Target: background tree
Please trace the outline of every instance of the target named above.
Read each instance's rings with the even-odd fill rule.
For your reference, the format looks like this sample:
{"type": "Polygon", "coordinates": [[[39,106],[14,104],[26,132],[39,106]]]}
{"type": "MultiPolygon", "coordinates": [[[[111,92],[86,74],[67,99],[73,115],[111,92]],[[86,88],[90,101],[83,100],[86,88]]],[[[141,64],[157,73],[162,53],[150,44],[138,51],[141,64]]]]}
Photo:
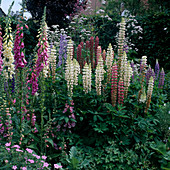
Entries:
{"type": "Polygon", "coordinates": [[[55,25],[59,25],[62,27],[66,26],[69,22],[70,20],[75,14],[83,9],[85,9],[87,1],[85,0],[80,0],[82,1],[76,0],[26,0],[26,7],[28,11],[32,14],[33,19],[38,20],[40,20],[42,16],[45,5],[46,7],[46,18],[48,26],[55,25]]]}

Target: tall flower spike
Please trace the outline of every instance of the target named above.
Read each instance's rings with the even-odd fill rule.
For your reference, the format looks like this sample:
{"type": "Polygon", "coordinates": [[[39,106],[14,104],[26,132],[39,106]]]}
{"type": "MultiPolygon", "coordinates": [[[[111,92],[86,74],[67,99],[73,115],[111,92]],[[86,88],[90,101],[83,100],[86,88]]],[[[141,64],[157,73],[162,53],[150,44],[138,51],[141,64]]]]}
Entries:
{"type": "Polygon", "coordinates": [[[124,96],[126,99],[128,92],[128,88],[130,85],[130,81],[132,74],[132,70],[129,60],[128,62],[125,66],[124,79],[124,96]]]}
{"type": "Polygon", "coordinates": [[[96,36],[95,43],[95,66],[97,66],[97,63],[99,58],[97,58],[97,54],[99,43],[99,38],[100,37],[96,36]]]}
{"type": "Polygon", "coordinates": [[[113,50],[111,43],[110,42],[107,50],[106,60],[107,72],[107,81],[109,84],[110,80],[111,72],[113,60],[114,53],[113,50]]]}
{"type": "Polygon", "coordinates": [[[153,77],[151,77],[148,84],[147,97],[146,105],[145,109],[145,113],[147,113],[148,110],[150,105],[152,93],[153,89],[154,83],[153,77]]]}
{"type": "Polygon", "coordinates": [[[93,52],[94,46],[93,48],[94,44],[94,40],[93,35],[90,39],[90,58],[92,67],[94,70],[94,66],[93,68],[94,65],[93,56],[93,52]]]}
{"type": "Polygon", "coordinates": [[[96,66],[95,82],[97,95],[101,95],[101,90],[102,82],[104,79],[104,75],[105,71],[103,67],[103,61],[102,56],[100,56],[97,67],[96,66]]]}
{"type": "Polygon", "coordinates": [[[107,51],[103,50],[102,56],[104,63],[106,59],[106,52],[107,51]]]}
{"type": "Polygon", "coordinates": [[[159,66],[158,59],[156,59],[155,72],[155,78],[158,79],[160,69],[159,66]]]}
{"type": "Polygon", "coordinates": [[[164,84],[165,74],[163,67],[160,74],[159,81],[158,88],[161,88],[162,89],[164,84]]]}
{"type": "Polygon", "coordinates": [[[14,67],[14,57],[12,52],[13,46],[12,28],[11,27],[11,19],[9,18],[8,17],[6,25],[4,38],[3,49],[4,51],[3,52],[4,60],[3,58],[4,68],[3,75],[4,75],[6,79],[12,79],[12,75],[15,74],[14,71],[15,70],[14,67]]]}
{"type": "Polygon", "coordinates": [[[120,25],[119,33],[118,40],[118,70],[119,74],[121,71],[120,70],[122,62],[123,51],[123,47],[125,38],[125,32],[126,28],[125,27],[126,23],[124,18],[122,18],[120,25]]]}
{"type": "Polygon", "coordinates": [[[117,87],[118,75],[117,68],[118,70],[117,66],[116,62],[115,62],[112,67],[111,83],[111,102],[113,107],[117,106],[116,105],[117,95],[117,87]]]}
{"type": "Polygon", "coordinates": [[[127,55],[125,51],[124,53],[121,60],[121,66],[119,74],[120,78],[121,76],[122,78],[123,79],[125,71],[127,64],[127,55]]]}
{"type": "Polygon", "coordinates": [[[67,59],[69,56],[72,61],[73,57],[73,41],[71,39],[68,41],[67,48],[67,59]]]}
{"type": "Polygon", "coordinates": [[[99,46],[97,47],[96,58],[96,66],[98,63],[98,61],[101,55],[101,46],[99,46]]]}
{"type": "Polygon", "coordinates": [[[118,84],[118,103],[119,105],[123,105],[124,101],[124,85],[123,80],[124,79],[120,78],[118,84]]]}
{"type": "Polygon", "coordinates": [[[87,65],[89,64],[86,63],[83,69],[83,77],[82,75],[83,82],[83,88],[86,94],[87,93],[90,91],[91,91],[91,74],[92,76],[91,68],[91,64],[87,65]]]}
{"type": "Polygon", "coordinates": [[[74,85],[78,85],[78,76],[80,73],[80,66],[77,60],[75,59],[73,59],[74,71],[74,85]]]}
{"type": "Polygon", "coordinates": [[[82,46],[79,44],[77,48],[77,61],[78,61],[80,65],[80,69],[82,70],[83,65],[82,52],[82,46]]]}
{"type": "Polygon", "coordinates": [[[152,75],[152,70],[150,66],[149,64],[149,66],[146,73],[146,84],[150,83],[149,82],[149,80],[152,75]]]}

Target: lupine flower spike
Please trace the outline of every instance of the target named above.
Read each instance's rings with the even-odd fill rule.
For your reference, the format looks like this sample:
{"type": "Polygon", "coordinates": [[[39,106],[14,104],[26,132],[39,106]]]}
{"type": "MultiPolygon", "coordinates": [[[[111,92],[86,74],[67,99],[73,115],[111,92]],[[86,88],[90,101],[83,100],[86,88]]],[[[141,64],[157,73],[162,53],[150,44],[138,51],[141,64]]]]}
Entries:
{"type": "Polygon", "coordinates": [[[118,75],[117,68],[118,70],[117,66],[116,62],[115,62],[112,67],[111,80],[111,102],[113,107],[117,106],[116,105],[117,95],[117,83],[118,79],[117,81],[118,77],[118,75]]]}
{"type": "Polygon", "coordinates": [[[106,60],[107,72],[107,83],[111,82],[110,81],[111,72],[113,60],[114,54],[113,49],[111,44],[110,42],[107,50],[106,60]]]}
{"type": "Polygon", "coordinates": [[[91,68],[91,62],[89,65],[86,63],[83,69],[83,77],[82,75],[83,83],[83,88],[86,94],[87,93],[90,91],[91,91],[91,77],[92,73],[91,68]]]}
{"type": "Polygon", "coordinates": [[[164,84],[165,74],[163,67],[160,73],[159,81],[158,88],[161,88],[162,89],[164,84]]]}
{"type": "Polygon", "coordinates": [[[147,113],[148,110],[150,105],[152,93],[153,89],[154,83],[153,77],[151,77],[148,84],[147,97],[146,105],[145,109],[145,113],[147,113]]]}
{"type": "Polygon", "coordinates": [[[160,69],[159,66],[158,60],[156,59],[155,72],[155,78],[158,79],[160,69]]]}
{"type": "Polygon", "coordinates": [[[123,79],[121,78],[119,79],[118,88],[118,103],[119,105],[123,105],[124,101],[124,86],[123,79]]]}
{"type": "Polygon", "coordinates": [[[122,62],[123,50],[124,43],[125,37],[125,32],[126,28],[125,27],[126,23],[124,18],[122,18],[122,20],[120,24],[120,27],[118,39],[118,71],[120,74],[121,70],[120,72],[122,62]]]}

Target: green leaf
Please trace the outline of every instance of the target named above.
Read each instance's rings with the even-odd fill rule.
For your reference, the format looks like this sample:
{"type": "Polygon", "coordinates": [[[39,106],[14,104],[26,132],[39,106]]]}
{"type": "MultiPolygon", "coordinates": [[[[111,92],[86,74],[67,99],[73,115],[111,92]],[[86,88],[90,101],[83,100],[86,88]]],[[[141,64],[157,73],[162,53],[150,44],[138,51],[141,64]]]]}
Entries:
{"type": "Polygon", "coordinates": [[[47,138],[44,140],[47,140],[54,148],[54,143],[52,139],[51,138],[47,138]]]}

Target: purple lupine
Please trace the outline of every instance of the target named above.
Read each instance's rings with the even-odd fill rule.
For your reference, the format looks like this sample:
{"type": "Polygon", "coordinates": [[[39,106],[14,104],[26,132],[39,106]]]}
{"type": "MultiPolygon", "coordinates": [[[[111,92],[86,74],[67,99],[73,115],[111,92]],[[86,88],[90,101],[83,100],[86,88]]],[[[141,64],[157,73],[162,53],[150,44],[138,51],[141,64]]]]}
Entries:
{"type": "Polygon", "coordinates": [[[153,73],[152,74],[152,70],[150,66],[150,64],[148,69],[145,77],[146,77],[146,84],[148,84],[149,80],[153,73]]]}
{"type": "Polygon", "coordinates": [[[160,69],[159,65],[158,60],[156,60],[155,71],[155,78],[158,79],[160,69]]]}
{"type": "Polygon", "coordinates": [[[12,79],[9,79],[9,81],[11,84],[11,89],[13,90],[11,90],[13,94],[15,91],[15,79],[13,74],[12,79]]]}
{"type": "Polygon", "coordinates": [[[65,34],[61,34],[60,37],[60,43],[59,54],[59,58],[58,67],[59,67],[66,62],[67,56],[67,39],[66,41],[67,35],[65,34]]]}
{"type": "Polygon", "coordinates": [[[2,31],[1,25],[0,28],[0,75],[2,70],[3,70],[3,60],[1,56],[2,54],[3,43],[1,42],[3,41],[2,34],[1,29],[2,31]]]}
{"type": "Polygon", "coordinates": [[[123,48],[123,52],[124,50],[127,54],[129,49],[128,46],[128,45],[124,45],[123,48]]]}
{"type": "Polygon", "coordinates": [[[159,81],[158,88],[161,88],[162,89],[164,84],[165,74],[163,67],[160,73],[159,81]]]}

